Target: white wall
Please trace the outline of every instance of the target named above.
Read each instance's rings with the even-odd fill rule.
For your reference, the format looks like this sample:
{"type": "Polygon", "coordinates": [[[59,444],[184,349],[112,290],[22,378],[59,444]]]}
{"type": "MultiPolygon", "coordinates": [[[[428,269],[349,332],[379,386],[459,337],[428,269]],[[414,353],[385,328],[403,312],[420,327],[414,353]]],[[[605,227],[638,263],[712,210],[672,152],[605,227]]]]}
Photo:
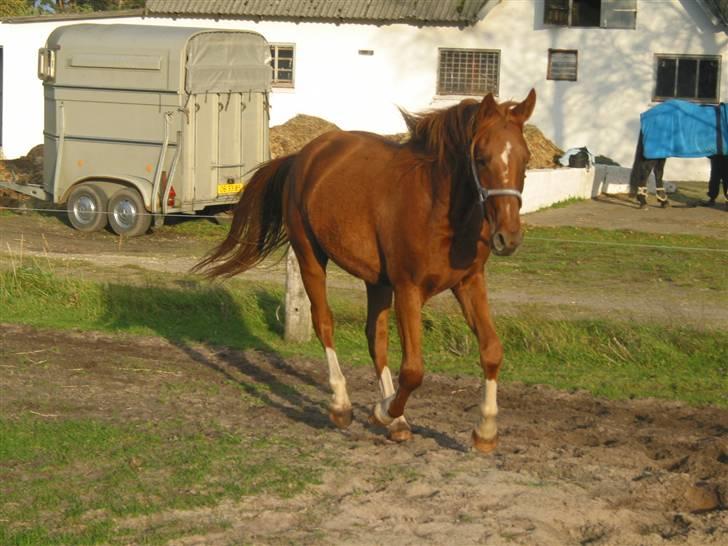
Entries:
{"type": "MultiPolygon", "coordinates": [[[[649,108],[654,83],[654,53],[676,53],[723,54],[723,74],[728,70],[728,33],[714,25],[694,0],[639,1],[637,30],[547,28],[543,26],[543,0],[502,0],[476,25],[462,30],[448,27],[417,27],[405,25],[367,25],[275,22],[219,21],[204,19],[111,19],[92,22],[242,28],[258,31],[271,42],[296,44],[295,89],[274,91],[272,98],[271,124],[279,124],[299,113],[323,117],[346,129],[359,129],[391,134],[405,130],[397,105],[413,111],[450,105],[461,98],[435,96],[437,47],[501,49],[500,98],[522,100],[533,86],[539,97],[532,122],[563,149],[585,145],[596,154],[604,155],[630,167],[639,130],[639,113],[649,108]],[[579,82],[546,81],[548,48],[578,49],[579,82]],[[373,49],[373,56],[358,55],[360,49],[373,49]]],[[[51,30],[61,23],[0,24],[0,44],[5,48],[4,151],[7,157],[20,156],[42,140],[42,86],[35,76],[35,54],[51,30]]],[[[667,162],[666,179],[708,179],[708,160],[672,160],[667,162]]],[[[728,78],[722,77],[721,97],[728,97],[728,78]]]]}

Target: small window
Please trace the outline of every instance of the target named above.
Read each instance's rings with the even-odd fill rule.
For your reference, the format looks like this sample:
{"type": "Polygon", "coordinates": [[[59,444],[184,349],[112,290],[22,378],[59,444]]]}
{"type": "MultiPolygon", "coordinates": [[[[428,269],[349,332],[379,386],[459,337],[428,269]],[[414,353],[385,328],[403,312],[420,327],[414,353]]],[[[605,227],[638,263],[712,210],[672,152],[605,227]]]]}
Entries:
{"type": "Polygon", "coordinates": [[[576,50],[565,50],[549,49],[547,80],[577,81],[578,53],[576,50]]]}
{"type": "Polygon", "coordinates": [[[721,61],[721,57],[715,56],[662,55],[657,55],[656,60],[656,79],[654,99],[658,101],[674,98],[693,100],[700,102],[713,103],[719,102],[719,88],[721,61]]]}
{"type": "Polygon", "coordinates": [[[545,0],[544,7],[544,24],[573,27],[592,27],[634,29],[636,24],[637,0],[545,0]]]}
{"type": "Polygon", "coordinates": [[[272,82],[273,87],[294,87],[294,57],[295,49],[293,45],[281,44],[271,44],[271,52],[272,82]]]}
{"type": "Polygon", "coordinates": [[[494,50],[454,49],[439,49],[437,95],[484,95],[490,93],[498,95],[500,62],[500,51],[494,50]]]}

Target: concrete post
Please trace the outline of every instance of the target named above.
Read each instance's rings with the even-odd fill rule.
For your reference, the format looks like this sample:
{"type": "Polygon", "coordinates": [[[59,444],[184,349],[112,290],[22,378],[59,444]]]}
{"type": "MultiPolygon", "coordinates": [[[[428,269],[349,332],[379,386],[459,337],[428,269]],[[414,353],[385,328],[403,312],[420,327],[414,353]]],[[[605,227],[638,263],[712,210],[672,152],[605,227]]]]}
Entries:
{"type": "Polygon", "coordinates": [[[310,303],[304,288],[297,259],[293,250],[289,248],[286,261],[286,278],[285,311],[284,339],[288,342],[300,343],[310,341],[312,333],[312,325],[310,307],[310,303]]]}

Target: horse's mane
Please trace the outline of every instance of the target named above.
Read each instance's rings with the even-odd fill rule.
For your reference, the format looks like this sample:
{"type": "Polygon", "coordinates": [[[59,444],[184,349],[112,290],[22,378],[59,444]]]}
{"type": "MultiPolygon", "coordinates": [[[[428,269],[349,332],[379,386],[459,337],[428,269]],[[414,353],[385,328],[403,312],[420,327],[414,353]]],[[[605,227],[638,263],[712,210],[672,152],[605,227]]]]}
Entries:
{"type": "MultiPolygon", "coordinates": [[[[480,104],[476,99],[466,99],[453,106],[445,109],[432,110],[418,113],[411,113],[399,108],[410,134],[410,145],[440,165],[457,164],[467,158],[473,140],[480,137],[490,124],[480,124],[476,133],[474,118],[477,114],[480,104]]],[[[512,101],[506,101],[496,106],[505,120],[509,120],[511,109],[519,103],[512,101]]]]}

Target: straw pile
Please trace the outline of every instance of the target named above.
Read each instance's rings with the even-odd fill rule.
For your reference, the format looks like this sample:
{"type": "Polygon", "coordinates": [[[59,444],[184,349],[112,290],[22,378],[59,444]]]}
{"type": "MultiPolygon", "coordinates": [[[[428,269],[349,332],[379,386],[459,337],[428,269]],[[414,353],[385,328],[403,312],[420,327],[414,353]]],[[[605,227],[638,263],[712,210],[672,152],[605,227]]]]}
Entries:
{"type": "Polygon", "coordinates": [[[531,154],[531,157],[527,165],[527,169],[545,169],[556,168],[561,166],[558,162],[558,158],[562,156],[564,152],[551,141],[545,137],[541,131],[535,125],[526,124],[524,128],[524,135],[531,154]]]}
{"type": "MultiPolygon", "coordinates": [[[[336,125],[323,119],[306,115],[298,115],[284,124],[270,128],[270,145],[272,158],[297,152],[307,143],[323,133],[339,129],[336,125]]],[[[559,167],[558,158],[564,153],[555,144],[545,137],[539,129],[532,125],[525,125],[524,134],[531,153],[531,158],[528,164],[528,169],[543,169],[559,167]]],[[[397,142],[405,142],[409,137],[408,133],[399,133],[385,136],[397,142]]]]}
{"type": "MultiPolygon", "coordinates": [[[[30,150],[27,155],[17,159],[11,160],[0,160],[0,180],[20,184],[33,184],[42,185],[43,181],[43,145],[37,145],[30,150]]],[[[17,207],[22,203],[30,200],[30,197],[16,192],[4,189],[0,189],[0,206],[11,207],[17,207]]]]}
{"type": "Polygon", "coordinates": [[[310,141],[324,133],[339,129],[336,125],[323,119],[317,117],[300,114],[292,118],[282,125],[276,126],[270,128],[270,146],[271,158],[275,158],[297,152],[310,141]]]}

